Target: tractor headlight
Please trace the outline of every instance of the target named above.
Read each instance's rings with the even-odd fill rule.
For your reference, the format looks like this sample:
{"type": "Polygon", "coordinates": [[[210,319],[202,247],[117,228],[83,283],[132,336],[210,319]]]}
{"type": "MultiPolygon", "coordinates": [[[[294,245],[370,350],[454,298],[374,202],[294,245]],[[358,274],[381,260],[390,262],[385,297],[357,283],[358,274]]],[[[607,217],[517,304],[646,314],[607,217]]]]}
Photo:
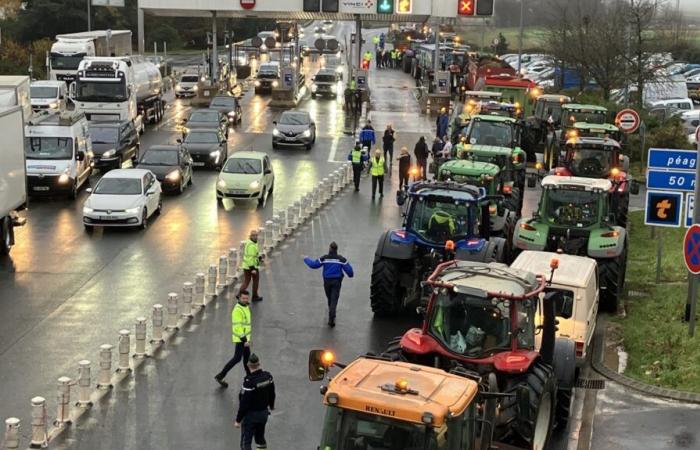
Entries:
{"type": "Polygon", "coordinates": [[[273,88],[277,88],[279,86],[279,82],[275,80],[275,81],[272,82],[272,86],[273,88]]]}
{"type": "Polygon", "coordinates": [[[105,151],[102,155],[103,158],[108,158],[112,157],[116,155],[116,149],[110,149],[112,150],[105,151]]]}
{"type": "Polygon", "coordinates": [[[254,83],[255,87],[259,87],[261,86],[261,82],[258,80],[257,79],[254,83]]]}
{"type": "Polygon", "coordinates": [[[318,88],[319,87],[315,84],[313,84],[312,87],[312,92],[316,92],[318,88]]]}

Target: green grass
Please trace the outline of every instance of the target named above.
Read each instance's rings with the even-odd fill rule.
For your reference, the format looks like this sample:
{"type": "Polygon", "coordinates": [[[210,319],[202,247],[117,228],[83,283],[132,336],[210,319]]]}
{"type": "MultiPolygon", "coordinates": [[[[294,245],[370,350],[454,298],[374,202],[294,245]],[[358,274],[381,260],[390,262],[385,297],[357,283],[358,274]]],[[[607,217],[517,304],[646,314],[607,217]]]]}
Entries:
{"type": "Polygon", "coordinates": [[[652,240],[649,227],[643,224],[643,212],[630,213],[630,249],[626,282],[628,291],[645,294],[629,296],[626,303],[627,317],[614,319],[622,329],[623,345],[629,355],[626,374],[643,382],[676,389],[700,392],[700,337],[690,338],[688,334],[688,325],[683,320],[687,290],[687,273],[682,256],[682,248],[685,229],[662,229],[660,238],[663,245],[661,280],[660,284],[655,284],[656,262],[656,244],[659,234],[652,240]]]}

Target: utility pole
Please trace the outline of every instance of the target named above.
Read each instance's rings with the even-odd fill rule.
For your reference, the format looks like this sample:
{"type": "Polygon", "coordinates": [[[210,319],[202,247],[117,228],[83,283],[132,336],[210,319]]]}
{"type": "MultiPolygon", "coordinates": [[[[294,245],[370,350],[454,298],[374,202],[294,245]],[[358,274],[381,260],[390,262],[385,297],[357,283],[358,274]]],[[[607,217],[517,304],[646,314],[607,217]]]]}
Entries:
{"type": "Polygon", "coordinates": [[[519,38],[518,61],[518,75],[522,74],[521,73],[522,65],[523,40],[524,28],[524,4],[525,0],[520,0],[520,11],[519,34],[519,38]]]}
{"type": "Polygon", "coordinates": [[[90,31],[91,31],[91,1],[93,0],[87,0],[87,30],[90,31]]]}

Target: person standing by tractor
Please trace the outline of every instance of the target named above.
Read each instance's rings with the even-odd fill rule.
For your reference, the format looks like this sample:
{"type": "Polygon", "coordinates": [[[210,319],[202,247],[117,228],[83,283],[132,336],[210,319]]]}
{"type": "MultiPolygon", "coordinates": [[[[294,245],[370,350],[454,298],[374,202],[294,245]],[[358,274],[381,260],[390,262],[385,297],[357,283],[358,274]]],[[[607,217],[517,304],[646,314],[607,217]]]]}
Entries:
{"type": "Polygon", "coordinates": [[[419,169],[421,172],[423,180],[427,179],[427,164],[429,153],[428,147],[425,141],[425,137],[421,136],[416,144],[414,148],[414,156],[415,154],[417,164],[421,167],[419,169]]]}
{"type": "Polygon", "coordinates": [[[376,194],[377,184],[379,188],[379,193],[380,197],[383,197],[383,190],[384,176],[386,169],[386,164],[385,159],[382,155],[382,150],[377,148],[374,155],[370,161],[370,173],[372,177],[372,200],[374,200],[376,194]]]}
{"type": "Polygon", "coordinates": [[[353,176],[353,180],[355,188],[355,192],[359,192],[360,181],[362,169],[364,164],[367,160],[367,155],[363,154],[361,149],[361,145],[359,141],[357,141],[353,149],[348,156],[348,160],[352,162],[353,176]]]}
{"type": "Polygon", "coordinates": [[[252,442],[254,438],[258,450],[266,448],[265,429],[270,412],[274,410],[276,397],[274,381],[270,373],[261,369],[259,357],[255,354],[251,354],[248,364],[249,374],[245,378],[239,396],[239,407],[235,422],[235,428],[242,427],[241,442],[241,450],[252,450],[252,442]]]}
{"type": "Polygon", "coordinates": [[[346,275],[350,278],[354,278],[354,272],[352,267],[345,257],[338,254],[338,246],[335,242],[331,242],[329,246],[329,250],[327,254],[317,259],[312,259],[306,255],[303,260],[307,266],[312,269],[317,269],[323,267],[323,272],[324,288],[328,304],[328,324],[331,328],[335,326],[336,312],[338,302],[344,276],[346,275]]]}
{"type": "Polygon", "coordinates": [[[440,114],[436,121],[436,130],[437,128],[436,136],[441,137],[446,135],[449,124],[449,117],[445,107],[441,107],[440,114]]]}
{"type": "Polygon", "coordinates": [[[248,365],[250,354],[250,346],[252,333],[251,318],[251,312],[249,306],[249,292],[243,289],[238,296],[238,302],[234,307],[231,314],[231,321],[232,341],[235,346],[234,356],[229,360],[221,371],[215,376],[215,380],[224,388],[228,388],[228,383],[223,380],[230,370],[243,359],[244,367],[246,374],[251,374],[248,365]]]}
{"type": "Polygon", "coordinates": [[[375,132],[372,126],[370,121],[368,121],[363,128],[360,133],[359,139],[363,147],[367,147],[369,150],[373,147],[376,142],[376,137],[375,132]]]}
{"type": "Polygon", "coordinates": [[[259,252],[258,237],[258,231],[254,229],[250,233],[249,238],[244,245],[244,250],[240,266],[244,273],[244,278],[239,291],[238,296],[247,289],[252,279],[252,289],[253,293],[252,300],[254,302],[258,302],[264,299],[258,295],[259,279],[259,268],[262,257],[259,252]]]}
{"type": "Polygon", "coordinates": [[[393,167],[393,146],[396,139],[395,132],[391,124],[388,124],[385,131],[382,139],[383,143],[383,147],[384,155],[385,160],[389,161],[389,165],[393,167]]]}
{"type": "Polygon", "coordinates": [[[400,155],[398,159],[399,163],[399,189],[408,189],[408,184],[410,175],[411,163],[411,157],[409,153],[408,148],[404,146],[400,151],[400,155]]]}
{"type": "Polygon", "coordinates": [[[445,135],[443,141],[444,139],[444,143],[442,151],[442,158],[446,160],[451,158],[452,157],[452,153],[453,147],[451,142],[449,136],[445,135]]]}

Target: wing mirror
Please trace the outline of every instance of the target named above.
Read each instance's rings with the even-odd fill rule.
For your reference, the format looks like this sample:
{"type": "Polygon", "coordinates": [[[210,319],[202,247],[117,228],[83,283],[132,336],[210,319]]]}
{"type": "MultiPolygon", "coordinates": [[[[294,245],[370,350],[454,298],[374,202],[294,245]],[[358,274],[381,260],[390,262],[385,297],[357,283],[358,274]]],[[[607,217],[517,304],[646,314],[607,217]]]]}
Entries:
{"type": "Polygon", "coordinates": [[[93,189],[91,188],[87,188],[86,187],[85,192],[89,194],[93,192],[93,189]]]}
{"type": "Polygon", "coordinates": [[[545,301],[553,302],[554,304],[555,315],[562,318],[567,319],[571,318],[573,314],[573,297],[566,295],[560,291],[548,292],[545,297],[545,301]]]}
{"type": "Polygon", "coordinates": [[[273,121],[273,123],[272,121],[273,125],[277,126],[277,121],[273,121]]]}
{"type": "Polygon", "coordinates": [[[84,161],[85,159],[85,153],[81,151],[76,154],[76,160],[79,161],[84,161]]]}
{"type": "Polygon", "coordinates": [[[269,175],[273,173],[272,172],[271,169],[265,169],[264,172],[265,175],[269,175]]]}
{"type": "Polygon", "coordinates": [[[398,206],[403,206],[405,203],[407,199],[407,195],[405,191],[401,190],[398,190],[396,196],[396,201],[398,206]]]}

